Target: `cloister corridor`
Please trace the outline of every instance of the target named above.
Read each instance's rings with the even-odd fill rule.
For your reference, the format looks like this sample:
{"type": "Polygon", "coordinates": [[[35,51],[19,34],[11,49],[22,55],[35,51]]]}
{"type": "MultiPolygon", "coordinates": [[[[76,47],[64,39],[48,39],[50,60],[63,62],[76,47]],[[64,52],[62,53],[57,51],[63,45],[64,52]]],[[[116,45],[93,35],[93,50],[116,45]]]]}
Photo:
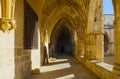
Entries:
{"type": "MultiPolygon", "coordinates": [[[[104,30],[103,1],[105,0],[0,0],[0,79],[120,79],[120,0],[111,0],[113,8],[114,14],[113,24],[112,29],[107,28],[110,32],[104,30]],[[111,39],[108,35],[112,35],[111,39]],[[111,56],[104,56],[106,55],[113,55],[111,56]],[[111,34],[114,33],[114,35],[111,34]]],[[[108,26],[112,26],[110,24],[106,22],[108,26]]]]}
{"type": "Polygon", "coordinates": [[[66,54],[62,54],[60,55],[60,54],[55,57],[57,59],[54,61],[50,61],[50,63],[45,65],[40,68],[40,73],[38,74],[33,74],[31,78],[29,79],[100,79],[99,77],[92,72],[82,64],[80,63],[74,58],[70,55],[66,54]]]}

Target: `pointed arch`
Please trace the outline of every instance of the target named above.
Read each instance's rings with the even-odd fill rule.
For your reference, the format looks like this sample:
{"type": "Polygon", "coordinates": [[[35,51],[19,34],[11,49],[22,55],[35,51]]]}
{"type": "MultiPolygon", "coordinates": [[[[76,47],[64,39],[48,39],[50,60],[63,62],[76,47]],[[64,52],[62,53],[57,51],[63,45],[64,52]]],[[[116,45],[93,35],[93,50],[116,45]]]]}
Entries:
{"type": "MultiPolygon", "coordinates": [[[[50,41],[52,37],[53,38],[58,35],[55,34],[57,34],[56,31],[57,33],[59,29],[60,31],[61,27],[62,26],[63,26],[67,28],[68,30],[72,32],[74,28],[73,25],[74,24],[70,24],[72,23],[66,18],[64,17],[60,19],[55,25],[51,32],[50,37],[50,41]]],[[[53,41],[54,41],[54,40],[53,39],[53,41]]]]}
{"type": "Polygon", "coordinates": [[[71,22],[70,24],[69,20],[64,17],[60,19],[55,25],[51,32],[50,38],[50,42],[53,47],[54,45],[54,51],[57,52],[66,52],[72,54],[74,54],[74,50],[73,52],[74,47],[73,44],[74,46],[74,41],[73,37],[74,39],[73,32],[74,27],[73,29],[71,22]],[[60,43],[62,42],[60,41],[66,42],[64,43],[60,43]],[[64,51],[61,51],[62,48],[64,51]],[[63,37],[64,36],[66,37],[63,37]],[[64,38],[61,38],[62,37],[64,38]],[[66,43],[67,42],[67,45],[66,43]]]}
{"type": "Polygon", "coordinates": [[[109,42],[110,42],[108,33],[106,32],[105,31],[104,38],[104,53],[107,53],[109,49],[109,42]]]}

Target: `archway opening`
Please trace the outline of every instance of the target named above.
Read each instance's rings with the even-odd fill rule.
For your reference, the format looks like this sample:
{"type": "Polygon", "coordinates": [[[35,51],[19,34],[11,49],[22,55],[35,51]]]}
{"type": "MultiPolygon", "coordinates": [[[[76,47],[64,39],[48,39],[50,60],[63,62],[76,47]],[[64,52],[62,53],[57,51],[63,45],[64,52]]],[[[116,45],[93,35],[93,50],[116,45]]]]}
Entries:
{"type": "Polygon", "coordinates": [[[114,23],[113,25],[114,18],[114,14],[113,9],[112,0],[106,0],[108,1],[104,0],[103,1],[103,9],[104,23],[104,34],[105,32],[104,39],[104,59],[105,63],[107,63],[113,65],[114,61],[114,23]]]}
{"type": "Polygon", "coordinates": [[[73,50],[72,41],[72,37],[70,32],[68,28],[64,26],[60,26],[62,27],[58,30],[58,33],[56,37],[55,49],[55,53],[58,54],[72,54],[73,50]]]}
{"type": "Polygon", "coordinates": [[[74,50],[73,52],[74,49],[73,38],[71,31],[70,32],[69,28],[65,27],[67,26],[63,24],[58,25],[58,23],[54,28],[51,35],[50,40],[50,46],[49,44],[50,48],[49,46],[50,52],[50,57],[56,57],[61,55],[65,55],[69,56],[73,54],[74,50]]]}
{"type": "Polygon", "coordinates": [[[106,33],[104,36],[104,54],[107,54],[109,51],[108,52],[109,48],[109,39],[106,33]]]}

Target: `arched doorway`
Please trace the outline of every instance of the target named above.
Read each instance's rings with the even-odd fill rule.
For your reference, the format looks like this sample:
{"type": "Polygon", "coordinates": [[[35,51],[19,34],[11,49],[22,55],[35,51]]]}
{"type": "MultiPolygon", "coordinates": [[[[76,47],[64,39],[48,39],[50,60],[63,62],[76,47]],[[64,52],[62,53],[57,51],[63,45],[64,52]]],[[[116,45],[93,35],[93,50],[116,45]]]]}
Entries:
{"type": "Polygon", "coordinates": [[[72,34],[68,28],[64,25],[60,25],[60,26],[54,28],[51,35],[51,44],[50,48],[52,51],[51,52],[53,53],[50,53],[50,56],[60,55],[64,55],[62,54],[66,55],[65,54],[70,55],[74,54],[73,53],[73,48],[74,48],[73,44],[73,40],[72,36],[73,38],[72,34]]]}
{"type": "Polygon", "coordinates": [[[104,52],[105,54],[108,53],[109,47],[109,39],[106,33],[104,36],[104,52]]]}
{"type": "Polygon", "coordinates": [[[55,53],[58,54],[64,53],[65,54],[72,54],[73,49],[72,42],[72,38],[71,33],[70,33],[68,28],[64,26],[60,26],[62,27],[58,30],[58,33],[56,37],[55,49],[55,53]]]}

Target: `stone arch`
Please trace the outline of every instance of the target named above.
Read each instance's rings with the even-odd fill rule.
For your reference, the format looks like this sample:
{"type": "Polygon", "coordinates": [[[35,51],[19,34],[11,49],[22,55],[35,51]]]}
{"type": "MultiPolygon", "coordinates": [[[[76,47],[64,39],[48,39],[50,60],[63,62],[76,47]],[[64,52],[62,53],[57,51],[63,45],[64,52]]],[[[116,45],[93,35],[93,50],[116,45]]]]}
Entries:
{"type": "MultiPolygon", "coordinates": [[[[63,17],[64,17],[70,20],[70,21],[74,26],[72,27],[79,28],[80,30],[80,26],[84,27],[87,26],[83,23],[86,23],[86,18],[87,16],[86,11],[84,11],[79,8],[83,7],[79,5],[76,1],[70,0],[71,1],[66,0],[62,0],[60,1],[62,4],[59,3],[59,0],[58,2],[56,1],[52,1],[52,3],[48,3],[48,0],[43,7],[44,18],[42,18],[42,25],[41,29],[42,28],[50,30],[48,31],[49,35],[49,42],[50,40],[50,35],[53,28],[58,21],[63,17]],[[51,8],[48,10],[46,9],[51,8]],[[83,17],[84,16],[86,17],[83,17]]],[[[79,31],[78,28],[77,31],[79,31]]],[[[87,4],[86,6],[88,6],[87,4]]]]}
{"type": "Polygon", "coordinates": [[[108,32],[105,32],[104,37],[104,53],[107,53],[109,49],[109,37],[107,33],[108,32]]]}
{"type": "Polygon", "coordinates": [[[65,53],[68,54],[66,53],[72,54],[73,50],[73,39],[71,34],[69,30],[66,26],[62,25],[61,24],[60,30],[59,28],[58,33],[56,37],[55,46],[55,52],[58,53],[65,53]]]}
{"type": "MultiPolygon", "coordinates": [[[[44,11],[42,12],[48,16],[52,13],[52,11],[54,11],[55,9],[61,8],[61,5],[62,7],[66,5],[72,8],[73,10],[76,10],[81,16],[86,15],[87,12],[84,12],[83,10],[81,10],[81,7],[84,7],[84,9],[88,8],[89,6],[90,1],[88,1],[86,2],[86,7],[83,6],[81,6],[78,4],[79,3],[73,0],[57,0],[58,1],[54,0],[54,1],[53,0],[48,2],[47,0],[45,1],[45,3],[43,7],[44,9],[43,9],[44,11]],[[49,3],[52,2],[51,4],[49,3]],[[53,2],[52,1],[53,1],[53,2]]],[[[84,17],[81,18],[85,19],[84,17]]]]}
{"type": "MultiPolygon", "coordinates": [[[[57,32],[58,28],[59,30],[61,26],[62,25],[66,26],[69,30],[70,31],[74,30],[73,24],[67,19],[64,17],[62,18],[57,22],[52,30],[51,36],[52,35],[54,34],[52,34],[54,30],[55,31],[57,32]]],[[[54,37],[53,35],[52,37],[54,37]]]]}
{"type": "MultiPolygon", "coordinates": [[[[54,28],[54,27],[60,20],[60,23],[68,24],[72,26],[71,30],[75,29],[75,25],[76,26],[74,18],[72,17],[67,13],[60,13],[60,15],[56,16],[55,17],[54,21],[53,23],[51,19],[51,22],[54,24],[48,24],[50,25],[46,24],[45,26],[50,26],[45,28],[48,29],[49,37],[48,35],[48,39],[50,42],[50,37],[51,33],[54,28]]],[[[69,26],[68,28],[70,29],[69,26]]]]}
{"type": "MultiPolygon", "coordinates": [[[[72,51],[71,54],[74,54],[74,50],[73,52],[74,47],[73,44],[74,46],[74,38],[73,40],[74,36],[74,32],[73,28],[74,30],[73,26],[69,20],[64,17],[62,18],[57,22],[52,30],[50,37],[50,45],[54,47],[55,47],[55,45],[57,42],[57,40],[61,31],[65,29],[68,35],[70,35],[70,39],[67,39],[71,41],[71,44],[73,47],[71,47],[72,51]]],[[[54,48],[54,53],[56,51],[54,48]]],[[[51,53],[51,48],[50,51],[51,53]]],[[[65,32],[65,31],[64,30],[64,32],[65,32]]],[[[66,37],[67,37],[67,36],[66,35],[66,37]]]]}
{"type": "Polygon", "coordinates": [[[115,48],[114,52],[115,56],[114,54],[114,62],[113,73],[117,75],[117,76],[120,75],[119,71],[120,73],[120,61],[119,63],[120,57],[119,58],[120,55],[120,51],[119,53],[120,49],[119,50],[120,42],[120,37],[119,39],[120,29],[119,31],[120,27],[119,28],[120,24],[120,8],[118,7],[120,7],[119,3],[120,5],[120,0],[112,0],[114,11],[114,17],[115,15],[114,24],[114,37],[115,35],[114,40],[114,50],[115,48]]]}

